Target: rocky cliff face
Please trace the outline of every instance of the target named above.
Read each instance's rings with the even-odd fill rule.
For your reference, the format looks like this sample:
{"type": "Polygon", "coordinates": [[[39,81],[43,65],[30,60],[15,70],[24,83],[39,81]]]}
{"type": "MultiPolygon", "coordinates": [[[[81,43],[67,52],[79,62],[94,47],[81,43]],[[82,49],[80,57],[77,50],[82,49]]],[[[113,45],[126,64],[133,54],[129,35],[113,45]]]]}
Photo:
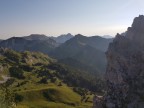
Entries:
{"type": "Polygon", "coordinates": [[[108,86],[108,89],[107,94],[105,98],[106,106],[108,108],[134,108],[142,105],[142,103],[144,100],[144,16],[140,16],[136,18],[135,17],[132,27],[129,27],[125,37],[118,34],[117,35],[113,42],[110,44],[107,53],[107,58],[108,62],[106,74],[106,78],[108,86]]]}
{"type": "MultiPolygon", "coordinates": [[[[125,36],[118,34],[111,44],[110,44],[107,52],[106,53],[108,62],[107,66],[106,77],[107,85],[108,87],[106,95],[103,98],[103,107],[110,108],[144,108],[144,16],[140,14],[140,16],[135,18],[131,28],[130,26],[127,31],[125,36]]],[[[93,104],[96,106],[96,102],[93,104]]],[[[93,108],[99,108],[98,106],[93,108]]]]}

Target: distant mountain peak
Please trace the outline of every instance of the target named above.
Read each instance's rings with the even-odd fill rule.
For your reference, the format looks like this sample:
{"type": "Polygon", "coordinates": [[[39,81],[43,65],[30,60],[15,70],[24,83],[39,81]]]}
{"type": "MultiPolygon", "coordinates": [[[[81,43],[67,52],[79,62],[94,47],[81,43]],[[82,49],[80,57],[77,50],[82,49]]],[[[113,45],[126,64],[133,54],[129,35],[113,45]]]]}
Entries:
{"type": "Polygon", "coordinates": [[[47,35],[41,34],[30,34],[30,36],[45,36],[47,35]]]}
{"type": "Polygon", "coordinates": [[[86,37],[81,34],[78,34],[74,36],[77,37],[86,37]]]}
{"type": "Polygon", "coordinates": [[[63,34],[57,37],[50,37],[53,39],[57,42],[59,43],[63,43],[70,39],[74,37],[71,33],[67,33],[69,34],[63,34]]]}
{"type": "Polygon", "coordinates": [[[63,37],[68,36],[72,37],[74,36],[70,33],[66,33],[68,34],[63,34],[57,37],[59,37],[63,36],[61,37],[65,36],[63,37]]]}
{"type": "Polygon", "coordinates": [[[28,36],[24,36],[23,38],[29,40],[46,40],[50,38],[43,34],[32,34],[28,36]]]}
{"type": "Polygon", "coordinates": [[[107,35],[105,35],[101,37],[105,38],[113,38],[113,36],[107,35]]]}
{"type": "Polygon", "coordinates": [[[67,33],[67,35],[71,35],[72,37],[72,34],[71,33],[67,33]]]}

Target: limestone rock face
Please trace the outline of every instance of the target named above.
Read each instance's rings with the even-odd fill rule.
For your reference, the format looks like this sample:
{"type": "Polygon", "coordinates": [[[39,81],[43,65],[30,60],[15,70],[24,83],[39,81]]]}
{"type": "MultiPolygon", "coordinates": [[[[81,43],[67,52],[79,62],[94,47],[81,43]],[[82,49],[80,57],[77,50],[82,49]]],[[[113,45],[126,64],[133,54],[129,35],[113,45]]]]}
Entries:
{"type": "Polygon", "coordinates": [[[135,18],[131,28],[129,27],[125,36],[122,36],[118,34],[114,40],[109,46],[107,53],[106,52],[108,62],[106,74],[106,78],[108,87],[107,94],[105,97],[105,104],[107,108],[138,108],[143,104],[144,100],[144,16],[140,14],[140,16],[135,18]]]}
{"type": "MultiPolygon", "coordinates": [[[[105,78],[106,78],[108,88],[106,94],[103,98],[103,100],[104,108],[144,108],[144,16],[140,14],[140,16],[135,18],[131,28],[129,27],[124,37],[118,33],[112,43],[110,43],[108,50],[106,53],[108,62],[107,67],[105,78]]],[[[97,108],[99,107],[95,107],[93,108],[97,108]]],[[[93,103],[96,104],[96,103],[97,102],[93,103]]]]}

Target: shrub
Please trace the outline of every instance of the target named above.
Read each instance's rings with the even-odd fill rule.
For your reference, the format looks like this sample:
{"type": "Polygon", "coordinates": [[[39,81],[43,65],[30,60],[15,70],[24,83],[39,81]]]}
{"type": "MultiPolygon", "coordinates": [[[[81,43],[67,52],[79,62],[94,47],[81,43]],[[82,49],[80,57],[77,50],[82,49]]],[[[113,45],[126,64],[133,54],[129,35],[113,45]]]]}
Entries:
{"type": "Polygon", "coordinates": [[[62,82],[59,82],[58,86],[62,86],[62,82]]]}
{"type": "Polygon", "coordinates": [[[57,79],[57,78],[52,77],[51,80],[52,83],[55,83],[57,79]]]}
{"type": "Polygon", "coordinates": [[[12,77],[14,77],[20,79],[24,79],[25,78],[23,74],[25,72],[21,71],[23,70],[17,67],[11,67],[9,70],[11,78],[12,77]]]}
{"type": "Polygon", "coordinates": [[[47,78],[43,78],[38,82],[41,83],[47,84],[48,82],[47,83],[47,78]]]}
{"type": "Polygon", "coordinates": [[[23,101],[23,96],[20,95],[16,93],[15,96],[15,102],[17,103],[23,101]]]}

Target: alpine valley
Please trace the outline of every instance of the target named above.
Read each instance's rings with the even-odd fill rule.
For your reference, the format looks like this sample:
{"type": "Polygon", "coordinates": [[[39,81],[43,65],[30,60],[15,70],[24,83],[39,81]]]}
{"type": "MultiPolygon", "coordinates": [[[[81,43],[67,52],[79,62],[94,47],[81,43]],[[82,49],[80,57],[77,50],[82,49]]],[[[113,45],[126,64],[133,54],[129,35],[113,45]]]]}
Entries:
{"type": "Polygon", "coordinates": [[[57,108],[58,105],[61,108],[88,108],[92,107],[93,97],[95,93],[99,94],[103,94],[105,89],[104,73],[106,69],[106,65],[107,63],[105,53],[108,47],[109,43],[114,40],[111,38],[105,38],[98,36],[87,37],[80,34],[74,36],[69,33],[67,34],[56,37],[48,36],[37,34],[33,34],[29,36],[16,37],[12,37],[8,39],[0,41],[0,71],[1,95],[6,98],[0,98],[2,100],[0,105],[3,108],[7,106],[15,106],[19,108],[57,108]]]}

